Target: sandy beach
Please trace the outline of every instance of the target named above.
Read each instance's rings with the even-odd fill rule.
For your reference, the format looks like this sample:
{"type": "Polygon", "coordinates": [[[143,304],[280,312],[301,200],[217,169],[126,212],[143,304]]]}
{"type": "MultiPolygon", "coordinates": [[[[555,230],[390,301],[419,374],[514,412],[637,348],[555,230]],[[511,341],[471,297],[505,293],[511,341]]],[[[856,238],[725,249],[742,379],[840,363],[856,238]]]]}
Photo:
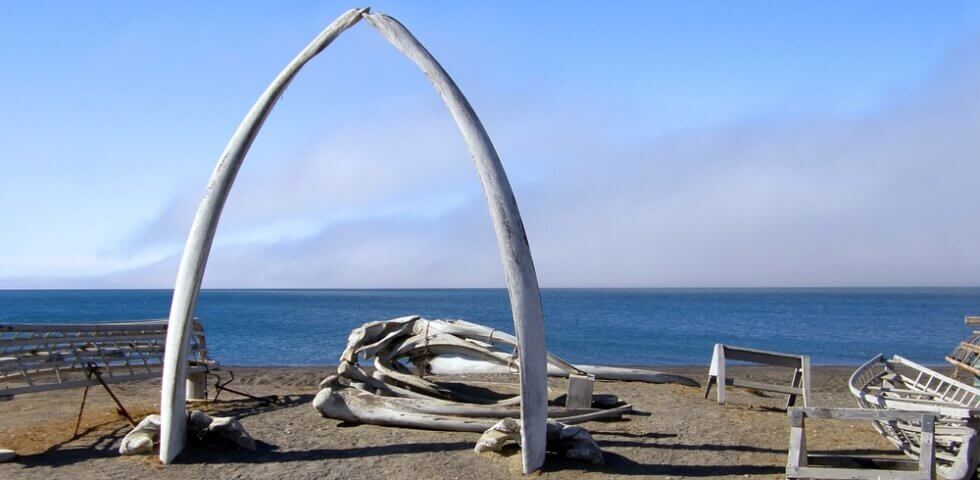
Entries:
{"type": "MultiPolygon", "coordinates": [[[[331,368],[230,368],[239,379],[233,386],[255,395],[280,395],[281,402],[269,407],[225,393],[218,403],[204,409],[214,415],[236,415],[260,444],[257,452],[248,452],[226,443],[191,444],[174,465],[164,467],[153,457],[121,457],[117,451],[120,439],[129,429],[102,388],[92,388],[79,439],[70,439],[83,390],[77,389],[20,396],[0,404],[0,444],[21,454],[14,462],[0,465],[0,478],[37,479],[179,478],[251,479],[376,478],[484,479],[520,477],[520,455],[477,454],[472,450],[477,434],[414,430],[347,424],[321,417],[311,406],[317,383],[331,368]]],[[[549,456],[541,476],[555,479],[618,476],[783,478],[789,427],[782,396],[765,396],[742,390],[731,390],[726,406],[702,398],[702,390],[685,386],[618,382],[598,382],[595,393],[614,393],[632,404],[638,412],[619,421],[585,423],[605,453],[605,466],[593,466],[549,456]]],[[[868,423],[813,422],[808,428],[808,439],[813,452],[893,454],[894,450],[868,423]]],[[[853,367],[814,367],[813,394],[816,406],[855,406],[845,383],[853,367]]],[[[145,381],[112,387],[136,419],[157,409],[159,382],[145,381]]],[[[734,374],[747,379],[785,381],[786,370],[763,367],[735,367],[734,374]]],[[[703,383],[706,367],[666,367],[659,370],[687,375],[703,383]]],[[[506,375],[465,375],[468,381],[507,381],[506,375]]],[[[565,380],[551,379],[552,391],[560,394],[565,380]]]]}

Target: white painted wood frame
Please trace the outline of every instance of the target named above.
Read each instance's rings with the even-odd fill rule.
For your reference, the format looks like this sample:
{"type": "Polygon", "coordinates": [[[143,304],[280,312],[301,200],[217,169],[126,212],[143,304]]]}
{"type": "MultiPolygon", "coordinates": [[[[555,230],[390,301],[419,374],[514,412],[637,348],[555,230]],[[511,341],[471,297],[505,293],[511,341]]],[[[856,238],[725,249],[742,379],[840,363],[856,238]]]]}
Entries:
{"type": "Polygon", "coordinates": [[[726,401],[726,386],[732,386],[785,394],[787,395],[787,408],[795,405],[797,397],[802,397],[804,407],[811,406],[810,356],[760,350],[721,344],[715,344],[704,391],[704,398],[708,397],[712,385],[717,385],[717,402],[723,405],[726,401]],[[789,385],[756,382],[734,378],[727,373],[727,361],[740,361],[789,368],[793,369],[793,374],[789,385]]]}
{"type": "MultiPolygon", "coordinates": [[[[832,408],[794,408],[789,410],[791,429],[786,472],[787,479],[887,480],[932,480],[936,478],[936,469],[934,437],[938,413],[917,411],[875,410],[832,408]],[[851,468],[840,466],[843,462],[856,457],[840,456],[832,458],[822,458],[822,465],[811,465],[806,440],[806,418],[867,421],[901,421],[917,423],[922,440],[922,448],[913,469],[903,470],[876,468],[851,468]]],[[[865,461],[872,460],[865,456],[860,458],[865,461]]],[[[895,459],[882,459],[892,463],[895,459]]]]}

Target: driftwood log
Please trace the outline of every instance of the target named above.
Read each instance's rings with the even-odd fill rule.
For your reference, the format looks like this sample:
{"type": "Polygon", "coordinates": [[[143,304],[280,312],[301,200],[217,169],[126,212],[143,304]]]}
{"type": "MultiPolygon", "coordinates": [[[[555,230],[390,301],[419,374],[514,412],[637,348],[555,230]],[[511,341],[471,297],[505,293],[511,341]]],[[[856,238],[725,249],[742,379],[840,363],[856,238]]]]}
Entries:
{"type": "Polygon", "coordinates": [[[194,311],[207,261],[221,213],[237,174],[252,143],[275,104],[300,69],[342,33],[364,17],[387,40],[408,57],[427,75],[446,104],[463,135],[482,185],[492,220],[504,269],[515,329],[523,353],[520,357],[521,412],[523,469],[527,474],[543,465],[545,452],[547,395],[544,326],[538,284],[529,246],[518,206],[499,158],[481,122],[464,96],[447,73],[407,29],[391,17],[381,14],[368,14],[367,8],[349,10],[332,23],[292,60],[265,90],[237,128],[219,159],[210,179],[192,225],[179,266],[170,312],[161,391],[161,439],[160,458],[163,463],[170,463],[184,446],[186,431],[184,406],[186,369],[185,359],[194,311]]]}

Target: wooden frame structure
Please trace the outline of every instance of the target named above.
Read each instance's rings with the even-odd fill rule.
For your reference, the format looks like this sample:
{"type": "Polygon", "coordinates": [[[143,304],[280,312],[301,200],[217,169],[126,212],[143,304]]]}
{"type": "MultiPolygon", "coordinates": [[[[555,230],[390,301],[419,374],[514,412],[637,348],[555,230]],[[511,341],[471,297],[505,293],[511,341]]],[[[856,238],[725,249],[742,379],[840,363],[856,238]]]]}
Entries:
{"type": "Polygon", "coordinates": [[[934,436],[938,414],[934,412],[883,410],[812,408],[791,408],[788,412],[790,419],[791,431],[786,474],[788,479],[907,480],[931,480],[936,478],[936,469],[934,436]],[[816,419],[858,420],[878,422],[893,422],[900,421],[910,425],[916,425],[921,442],[921,452],[916,462],[888,460],[891,464],[908,463],[917,468],[910,470],[871,468],[851,468],[839,466],[842,461],[871,460],[867,457],[838,456],[834,457],[829,456],[811,457],[807,449],[805,427],[807,418],[816,419]]]}
{"type": "Polygon", "coordinates": [[[933,448],[939,473],[949,480],[969,478],[980,461],[980,439],[977,432],[980,424],[980,389],[972,387],[899,356],[886,360],[883,355],[877,355],[857,369],[849,380],[849,387],[862,409],[872,411],[896,410],[900,411],[935,413],[939,415],[936,424],[934,442],[927,445],[916,424],[900,419],[885,421],[872,419],[872,424],[877,431],[904,453],[913,458],[920,456],[923,448],[933,448]]]}
{"type": "MultiPolygon", "coordinates": [[[[120,382],[161,377],[168,322],[164,319],[142,321],[105,323],[67,324],[0,324],[0,400],[9,400],[16,395],[120,382]],[[91,375],[92,367],[99,370],[99,376],[91,375]]],[[[216,366],[208,357],[203,325],[194,320],[190,345],[184,359],[189,373],[187,389],[189,399],[195,400],[205,397],[207,368],[216,366]]]]}
{"type": "Polygon", "coordinates": [[[708,398],[712,385],[717,384],[717,401],[720,405],[726,402],[725,386],[731,386],[787,394],[787,408],[796,404],[797,397],[802,397],[804,407],[810,406],[811,393],[810,388],[810,357],[806,355],[801,355],[760,350],[721,344],[715,344],[704,392],[704,398],[708,398]],[[784,385],[756,382],[733,378],[727,372],[726,366],[729,360],[748,362],[758,364],[790,368],[794,370],[789,386],[784,385]]]}
{"type": "Polygon", "coordinates": [[[216,164],[190,229],[178,269],[170,312],[161,391],[161,428],[160,459],[163,464],[171,463],[184,446],[186,431],[184,380],[188,376],[184,359],[188,348],[191,324],[208,258],[222,211],[235,179],[254,140],[278,100],[301,69],[345,31],[364,19],[388,42],[411,60],[426,75],[449,110],[463,137],[482,186],[495,233],[504,272],[519,351],[520,411],[523,471],[529,474],[544,464],[547,429],[547,370],[544,326],[539,287],[526,233],[516,200],[499,157],[484,127],[472,107],[447,72],[408,30],[394,18],[380,13],[369,13],[368,7],[346,11],[321,32],[280,72],[259,97],[233,134],[216,164]]]}
{"type": "MultiPolygon", "coordinates": [[[[957,368],[969,372],[975,376],[980,376],[980,351],[980,330],[975,330],[963,341],[958,344],[950,354],[945,357],[945,360],[957,368]]],[[[975,326],[980,325],[980,316],[966,316],[964,322],[967,326],[975,326]]]]}

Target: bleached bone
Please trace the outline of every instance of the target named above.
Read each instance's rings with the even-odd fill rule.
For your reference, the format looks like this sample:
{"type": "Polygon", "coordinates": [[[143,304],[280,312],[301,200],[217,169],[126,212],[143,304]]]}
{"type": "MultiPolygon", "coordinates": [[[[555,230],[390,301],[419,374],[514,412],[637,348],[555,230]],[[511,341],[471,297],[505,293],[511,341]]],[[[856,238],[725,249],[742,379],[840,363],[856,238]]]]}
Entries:
{"type": "MultiPolygon", "coordinates": [[[[595,465],[603,465],[603,458],[601,450],[588,431],[581,427],[566,425],[560,422],[549,421],[547,427],[547,449],[560,454],[567,458],[576,460],[587,461],[595,465]]],[[[510,442],[520,444],[520,424],[510,418],[505,418],[485,431],[473,449],[479,453],[488,451],[499,452],[510,442]]]]}
{"type": "MultiPolygon", "coordinates": [[[[373,321],[354,329],[349,337],[336,374],[321,382],[321,388],[348,385],[370,394],[418,399],[455,405],[466,404],[492,405],[502,407],[519,404],[520,395],[497,399],[456,389],[427,380],[424,376],[431,361],[447,354],[506,367],[508,372],[516,370],[515,353],[501,350],[515,343],[506,335],[486,327],[459,320],[428,320],[415,315],[386,321],[373,321]],[[362,359],[373,363],[375,370],[369,375],[357,362],[362,359]],[[402,361],[410,361],[416,365],[417,371],[413,373],[402,361]]],[[[573,366],[548,352],[550,375],[559,376],[580,375],[574,372],[595,371],[599,378],[654,382],[669,382],[698,386],[696,382],[688,378],[649,370],[598,366],[573,366]]],[[[605,402],[604,408],[615,406],[605,402]]],[[[500,410],[508,416],[512,412],[500,410]]]]}
{"type": "Polygon", "coordinates": [[[159,415],[152,414],[146,417],[141,421],[129,432],[124,437],[119,448],[119,454],[126,455],[152,454],[154,450],[154,444],[158,440],[160,431],[161,419],[159,415]]]}
{"type": "Polygon", "coordinates": [[[256,446],[255,441],[236,418],[232,417],[212,417],[200,411],[192,411],[188,418],[189,428],[202,439],[212,435],[216,435],[231,441],[240,447],[250,451],[256,451],[256,446]]]}
{"type": "MultiPolygon", "coordinates": [[[[326,417],[344,421],[389,426],[449,431],[482,432],[491,427],[496,419],[507,417],[519,412],[519,410],[496,407],[479,408],[473,405],[460,405],[421,399],[379,396],[352,388],[337,385],[320,390],[314,399],[313,407],[326,417]]],[[[550,410],[556,415],[556,419],[566,424],[575,424],[600,419],[618,418],[631,411],[631,406],[625,405],[607,410],[590,409],[572,410],[560,408],[550,410]]]]}
{"type": "Polygon", "coordinates": [[[178,270],[169,317],[161,390],[161,434],[160,461],[170,463],[183,448],[186,434],[185,391],[188,339],[203,276],[220,215],[237,173],[253,141],[271,110],[292,79],[305,64],[330,44],[339,34],[359,21],[366,9],[352,9],[343,14],[324,30],[286,66],[260,96],[234,133],[215,167],[196,215],[186,242],[178,270]]]}
{"type": "MultiPolygon", "coordinates": [[[[650,383],[674,383],[697,388],[701,386],[697,381],[681,375],[671,374],[646,369],[606,366],[584,365],[579,364],[574,366],[587,373],[595,376],[597,380],[635,381],[650,383]]],[[[555,376],[567,376],[567,373],[559,372],[555,376]]]]}
{"type": "MultiPolygon", "coordinates": [[[[438,383],[425,378],[431,360],[447,354],[478,359],[519,371],[517,349],[509,352],[504,349],[515,347],[515,338],[487,327],[459,320],[428,320],[415,315],[386,321],[373,321],[354,329],[349,337],[336,374],[328,376],[320,385],[322,389],[314,399],[313,405],[323,416],[345,421],[399,427],[475,432],[488,432],[478,448],[497,448],[509,437],[499,431],[488,431],[496,420],[519,416],[521,395],[494,390],[490,393],[479,389],[460,388],[458,383],[438,383]],[[357,363],[362,360],[375,366],[370,374],[357,363]],[[404,362],[411,362],[417,369],[413,372],[404,362]]],[[[601,462],[601,453],[586,431],[567,426],[597,419],[619,418],[633,409],[613,395],[585,395],[574,408],[556,399],[554,406],[547,407],[547,451],[556,451],[570,458],[601,462]]],[[[598,366],[576,367],[549,353],[546,357],[554,375],[568,376],[591,370],[608,377],[637,381],[674,382],[697,386],[697,382],[687,378],[647,370],[598,366]]],[[[512,436],[520,437],[520,428],[514,428],[512,436]]]]}
{"type": "Polygon", "coordinates": [[[538,282],[525,230],[516,201],[499,158],[482,124],[465,97],[445,70],[405,27],[396,20],[383,14],[365,14],[365,19],[388,41],[412,60],[428,77],[449,109],[463,136],[479,174],[490,213],[506,278],[516,334],[522,353],[519,359],[520,367],[522,440],[524,447],[522,455],[524,473],[529,473],[541,467],[545,459],[547,391],[546,354],[543,318],[538,282]]]}
{"type": "MultiPolygon", "coordinates": [[[[192,411],[186,416],[189,430],[199,437],[203,438],[209,435],[217,435],[233,442],[239,446],[248,450],[255,451],[256,447],[255,441],[242,426],[238,420],[232,417],[212,417],[199,411],[192,411]]],[[[146,417],[129,432],[124,437],[118,449],[121,455],[153,454],[154,446],[159,438],[161,427],[161,416],[153,414],[146,417]]]]}
{"type": "MultiPolygon", "coordinates": [[[[398,363],[392,361],[399,357],[424,356],[427,361],[453,356],[465,358],[471,362],[484,362],[480,370],[496,373],[504,373],[516,371],[514,354],[499,350],[498,345],[514,347],[517,340],[507,333],[461,320],[427,320],[415,315],[386,321],[370,322],[353,330],[341,359],[341,364],[363,357],[367,359],[374,357],[375,367],[380,369],[388,376],[424,389],[435,388],[432,384],[407,373],[394,371],[398,363]],[[387,321],[395,325],[386,326],[387,321]],[[493,364],[500,368],[492,369],[493,364]]],[[[570,374],[591,374],[600,380],[637,381],[652,383],[675,383],[688,386],[699,387],[699,383],[687,377],[647,369],[589,365],[573,365],[550,353],[546,354],[548,376],[566,377],[570,374]]],[[[454,370],[446,364],[441,364],[440,374],[461,374],[470,371],[463,367],[454,370]]]]}
{"type": "Polygon", "coordinates": [[[415,62],[431,81],[451,112],[466,142],[482,185],[492,220],[505,273],[517,339],[523,353],[519,358],[520,368],[522,437],[525,447],[522,454],[525,474],[543,465],[547,400],[546,351],[540,293],[526,234],[516,201],[501,163],[485,129],[466,99],[446,72],[401,24],[387,15],[371,14],[365,8],[351,10],[341,16],[316,37],[273,81],[246,116],[230,140],[213,173],[193,223],[180,263],[171,307],[161,393],[162,435],[160,460],[168,464],[183,448],[185,432],[183,404],[185,395],[186,366],[179,363],[187,348],[188,327],[192,319],[206,264],[221,212],[237,173],[254,139],[278,98],[301,68],[335,39],[338,35],[364,17],[392,44],[415,62]]]}
{"type": "MultiPolygon", "coordinates": [[[[674,383],[697,388],[701,386],[698,382],[688,377],[656,371],[651,369],[576,364],[572,366],[581,371],[595,376],[597,380],[634,381],[658,384],[663,383],[674,383]]],[[[508,373],[513,371],[511,367],[500,362],[483,359],[450,355],[438,355],[430,359],[431,373],[439,375],[456,375],[470,373],[508,373]]],[[[548,368],[548,376],[553,377],[563,378],[568,377],[569,372],[549,363],[548,368]]]]}
{"type": "Polygon", "coordinates": [[[504,418],[485,431],[478,440],[474,448],[477,453],[481,453],[489,451],[500,453],[507,444],[512,443],[520,444],[520,424],[511,418],[504,418]]]}

